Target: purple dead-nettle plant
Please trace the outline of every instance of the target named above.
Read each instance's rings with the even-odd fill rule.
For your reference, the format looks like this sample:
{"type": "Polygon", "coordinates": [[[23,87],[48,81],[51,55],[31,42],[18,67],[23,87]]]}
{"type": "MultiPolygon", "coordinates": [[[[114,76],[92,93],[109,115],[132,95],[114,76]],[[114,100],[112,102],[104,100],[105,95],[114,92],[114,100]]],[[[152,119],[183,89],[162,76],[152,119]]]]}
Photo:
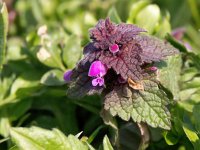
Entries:
{"type": "MultiPolygon", "coordinates": [[[[96,26],[90,30],[90,37],[92,41],[85,46],[83,52],[84,56],[82,60],[79,61],[74,69],[65,73],[64,78],[68,82],[70,81],[68,92],[68,96],[76,99],[86,95],[97,94],[101,94],[104,99],[104,109],[110,112],[113,116],[118,115],[125,120],[129,120],[131,116],[136,122],[144,121],[155,127],[159,126],[168,129],[170,125],[168,115],[164,116],[163,123],[169,125],[162,125],[162,121],[157,121],[157,123],[150,122],[143,116],[138,119],[134,117],[133,112],[136,107],[134,106],[137,101],[136,99],[140,96],[144,98],[145,92],[150,91],[155,94],[167,96],[163,91],[157,91],[159,82],[156,79],[158,68],[154,66],[154,62],[158,62],[163,60],[167,57],[178,53],[178,51],[169,44],[154,37],[142,34],[145,30],[134,25],[122,23],[118,24],[111,22],[109,18],[104,20],[100,20],[96,26]]],[[[166,105],[165,98],[163,98],[159,101],[166,105]]],[[[162,108],[166,110],[166,107],[162,108]]]]}

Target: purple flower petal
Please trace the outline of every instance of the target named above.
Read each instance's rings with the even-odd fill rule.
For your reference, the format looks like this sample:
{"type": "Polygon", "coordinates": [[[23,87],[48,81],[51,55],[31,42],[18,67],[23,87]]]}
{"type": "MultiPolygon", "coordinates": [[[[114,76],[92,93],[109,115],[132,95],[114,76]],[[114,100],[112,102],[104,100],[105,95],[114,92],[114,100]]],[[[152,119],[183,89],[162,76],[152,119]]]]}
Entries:
{"type": "Polygon", "coordinates": [[[70,82],[71,80],[72,70],[69,70],[65,72],[63,78],[66,82],[70,82]]]}
{"type": "Polygon", "coordinates": [[[109,48],[109,50],[113,53],[115,53],[119,51],[119,46],[116,44],[112,44],[109,48]]]}
{"type": "Polygon", "coordinates": [[[99,83],[99,86],[103,86],[104,84],[104,78],[98,77],[92,80],[92,84],[93,86],[97,86],[99,83]]]}
{"type": "Polygon", "coordinates": [[[93,86],[97,86],[98,84],[98,79],[96,78],[92,80],[92,84],[93,86]]]}
{"type": "Polygon", "coordinates": [[[88,74],[88,76],[93,77],[101,77],[105,75],[107,71],[107,69],[105,65],[100,62],[102,61],[95,61],[91,64],[88,74]]]}

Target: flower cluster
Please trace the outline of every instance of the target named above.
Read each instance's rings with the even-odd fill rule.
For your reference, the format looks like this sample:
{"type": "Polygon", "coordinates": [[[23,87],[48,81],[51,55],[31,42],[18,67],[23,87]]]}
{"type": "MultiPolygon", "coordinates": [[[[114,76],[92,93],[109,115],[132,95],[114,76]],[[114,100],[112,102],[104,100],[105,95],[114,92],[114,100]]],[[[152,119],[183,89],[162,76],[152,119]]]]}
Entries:
{"type": "Polygon", "coordinates": [[[85,96],[83,95],[90,94],[100,93],[103,91],[110,92],[117,85],[128,84],[132,88],[136,90],[143,89],[142,80],[145,79],[151,78],[153,73],[154,75],[158,68],[154,66],[154,62],[160,61],[164,59],[168,56],[178,53],[178,51],[169,44],[158,39],[141,33],[146,31],[134,25],[130,24],[120,23],[122,24],[116,24],[112,22],[108,18],[104,20],[100,20],[96,26],[90,30],[90,37],[92,41],[85,46],[83,51],[84,57],[77,65],[73,70],[69,71],[64,74],[64,79],[70,83],[68,95],[75,98],[85,96]]]}

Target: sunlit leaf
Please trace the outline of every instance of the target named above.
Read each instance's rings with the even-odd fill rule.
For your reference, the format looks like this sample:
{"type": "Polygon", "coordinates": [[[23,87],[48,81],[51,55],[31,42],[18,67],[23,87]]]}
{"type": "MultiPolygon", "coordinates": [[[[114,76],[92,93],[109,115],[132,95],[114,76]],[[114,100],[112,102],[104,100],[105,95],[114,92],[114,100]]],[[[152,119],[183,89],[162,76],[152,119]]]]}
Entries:
{"type": "Polygon", "coordinates": [[[152,34],[155,29],[156,26],[157,28],[160,18],[160,10],[158,6],[152,4],[147,6],[141,10],[140,11],[136,17],[136,19],[135,23],[141,27],[145,29],[151,34],[152,34]]]}
{"type": "Polygon", "coordinates": [[[12,128],[10,131],[11,137],[13,141],[20,149],[25,150],[29,149],[34,150],[54,149],[63,150],[86,150],[88,149],[86,145],[85,145],[74,136],[73,135],[69,135],[67,138],[63,133],[56,129],[53,129],[52,131],[36,127],[32,127],[30,128],[12,128]]]}
{"type": "Polygon", "coordinates": [[[68,40],[66,42],[63,49],[62,57],[64,61],[68,68],[73,68],[76,64],[79,59],[80,59],[82,51],[80,44],[80,38],[77,36],[74,35],[70,36],[68,40]]]}
{"type": "Polygon", "coordinates": [[[103,150],[114,150],[107,136],[108,135],[106,135],[103,140],[103,150]]]}
{"type": "Polygon", "coordinates": [[[143,81],[144,87],[144,91],[141,90],[139,91],[134,90],[127,86],[115,87],[113,91],[112,91],[107,95],[106,95],[104,103],[104,108],[110,112],[113,116],[117,115],[121,117],[122,119],[127,121],[131,118],[136,122],[145,122],[153,127],[160,127],[169,130],[171,126],[170,119],[170,114],[165,105],[169,103],[169,101],[166,95],[162,90],[158,88],[158,86],[155,82],[146,80],[148,81],[143,81]]]}

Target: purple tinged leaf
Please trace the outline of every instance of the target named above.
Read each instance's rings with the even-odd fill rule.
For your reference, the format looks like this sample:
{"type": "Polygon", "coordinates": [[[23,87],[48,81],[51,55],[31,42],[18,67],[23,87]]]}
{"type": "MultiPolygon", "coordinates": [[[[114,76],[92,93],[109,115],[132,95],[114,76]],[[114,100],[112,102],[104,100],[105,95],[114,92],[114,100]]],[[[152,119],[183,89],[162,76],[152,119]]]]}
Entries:
{"type": "Polygon", "coordinates": [[[101,61],[95,61],[91,64],[88,74],[88,76],[93,77],[102,77],[106,74],[107,70],[106,66],[104,64],[103,65],[101,61]]]}
{"type": "Polygon", "coordinates": [[[118,82],[123,84],[124,83],[128,82],[120,76],[118,78],[118,82]]]}
{"type": "Polygon", "coordinates": [[[84,64],[88,62],[92,63],[94,61],[98,59],[101,53],[101,51],[94,46],[94,43],[90,43],[85,46],[83,51],[84,57],[81,61],[82,64],[84,64]]]}
{"type": "Polygon", "coordinates": [[[68,91],[67,90],[67,95],[71,98],[80,98],[85,96],[86,95],[100,94],[104,88],[99,86],[95,87],[92,84],[92,79],[94,78],[89,77],[88,74],[89,68],[91,64],[88,62],[83,65],[82,66],[81,60],[78,65],[72,71],[71,80],[68,91]]]}
{"type": "Polygon", "coordinates": [[[135,25],[131,24],[121,23],[122,24],[118,24],[117,27],[117,31],[116,31],[118,35],[117,38],[116,42],[123,44],[125,44],[125,43],[130,41],[134,39],[133,38],[142,32],[146,32],[147,31],[143,29],[138,27],[135,25]]]}
{"type": "Polygon", "coordinates": [[[90,37],[93,41],[96,48],[99,48],[104,50],[108,49],[110,45],[117,43],[122,44],[124,44],[130,41],[137,35],[141,32],[145,32],[145,30],[138,27],[134,25],[122,23],[117,25],[117,24],[111,22],[109,18],[108,18],[104,20],[100,20],[94,28],[90,29],[90,37]]]}
{"type": "Polygon", "coordinates": [[[168,110],[167,109],[166,105],[169,104],[169,99],[168,99],[166,94],[160,89],[159,88],[157,82],[152,80],[144,80],[144,90],[138,91],[135,90],[129,87],[128,84],[124,84],[119,86],[115,86],[113,90],[109,93],[105,95],[104,100],[104,109],[109,112],[112,116],[116,116],[117,115],[122,118],[122,119],[127,121],[131,118],[136,122],[140,123],[141,122],[145,122],[153,127],[160,127],[166,129],[170,129],[171,124],[170,121],[170,114],[168,110]]]}
{"type": "Polygon", "coordinates": [[[130,78],[135,81],[141,80],[143,77],[143,71],[141,67],[142,61],[139,54],[143,52],[142,51],[141,47],[137,43],[131,42],[126,44],[124,44],[121,48],[117,55],[114,55],[108,51],[103,51],[99,58],[100,62],[101,60],[108,68],[112,68],[116,73],[121,75],[121,77],[127,81],[128,78],[130,78]]]}
{"type": "Polygon", "coordinates": [[[142,53],[140,55],[143,62],[144,63],[150,63],[155,62],[166,59],[167,56],[176,55],[174,54],[179,54],[178,50],[169,44],[169,43],[161,41],[160,39],[151,36],[141,35],[140,36],[136,36],[134,39],[140,46],[142,49],[142,53]]]}

